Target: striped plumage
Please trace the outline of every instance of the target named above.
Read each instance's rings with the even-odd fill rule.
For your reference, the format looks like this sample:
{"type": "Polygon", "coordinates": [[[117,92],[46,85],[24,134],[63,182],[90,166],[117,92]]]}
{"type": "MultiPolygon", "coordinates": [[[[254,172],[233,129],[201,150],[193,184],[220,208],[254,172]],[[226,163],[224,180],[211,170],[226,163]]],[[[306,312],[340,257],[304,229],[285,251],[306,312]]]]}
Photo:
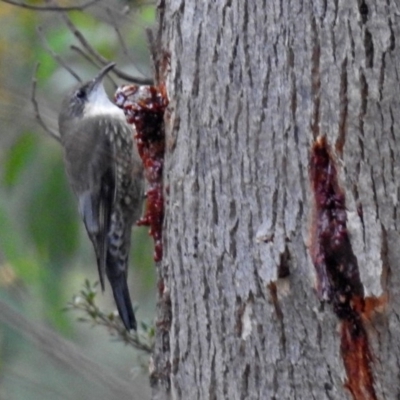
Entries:
{"type": "Polygon", "coordinates": [[[84,84],[73,90],[65,97],[59,117],[59,127],[64,150],[66,170],[70,184],[78,200],[79,210],[89,236],[95,249],[101,285],[104,290],[104,273],[106,274],[111,285],[120,317],[127,329],[136,329],[136,322],[127,285],[127,274],[132,225],[140,216],[144,193],[142,165],[133,138],[133,128],[126,123],[124,113],[108,99],[102,84],[102,78],[112,66],[107,66],[95,79],[84,84]]]}

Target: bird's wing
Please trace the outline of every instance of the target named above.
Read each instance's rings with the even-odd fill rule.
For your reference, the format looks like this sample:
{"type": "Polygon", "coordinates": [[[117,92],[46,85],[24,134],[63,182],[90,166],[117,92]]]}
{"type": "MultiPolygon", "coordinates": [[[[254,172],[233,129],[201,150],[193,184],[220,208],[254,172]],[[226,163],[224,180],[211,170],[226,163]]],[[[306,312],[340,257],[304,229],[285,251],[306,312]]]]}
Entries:
{"type": "Polygon", "coordinates": [[[89,236],[93,244],[95,250],[101,287],[104,291],[104,276],[106,268],[108,233],[111,221],[110,220],[115,200],[116,190],[116,175],[113,158],[113,146],[106,137],[101,141],[99,137],[90,155],[88,155],[88,181],[92,182],[86,190],[78,194],[79,204],[79,210],[89,236]]]}
{"type": "Polygon", "coordinates": [[[104,289],[104,276],[106,268],[106,263],[108,247],[108,238],[107,238],[111,222],[110,220],[115,198],[115,179],[114,168],[110,166],[110,167],[102,177],[100,187],[100,194],[98,204],[98,211],[99,229],[95,246],[99,276],[103,291],[104,289]]]}

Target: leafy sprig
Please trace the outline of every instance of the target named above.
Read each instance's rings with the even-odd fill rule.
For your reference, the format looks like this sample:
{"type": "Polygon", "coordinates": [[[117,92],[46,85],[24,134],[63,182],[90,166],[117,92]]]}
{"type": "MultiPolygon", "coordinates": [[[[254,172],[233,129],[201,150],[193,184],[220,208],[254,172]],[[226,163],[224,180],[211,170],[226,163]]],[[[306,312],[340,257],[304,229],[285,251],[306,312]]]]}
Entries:
{"type": "Polygon", "coordinates": [[[84,315],[77,318],[79,322],[89,323],[93,326],[102,326],[106,328],[111,336],[116,340],[131,346],[136,349],[143,351],[147,353],[152,353],[154,345],[155,327],[140,320],[138,331],[127,331],[124,326],[117,312],[107,313],[100,309],[96,303],[96,299],[98,282],[92,284],[89,280],[85,280],[83,288],[80,292],[80,294],[73,297],[72,301],[67,304],[66,310],[80,311],[84,315]]]}

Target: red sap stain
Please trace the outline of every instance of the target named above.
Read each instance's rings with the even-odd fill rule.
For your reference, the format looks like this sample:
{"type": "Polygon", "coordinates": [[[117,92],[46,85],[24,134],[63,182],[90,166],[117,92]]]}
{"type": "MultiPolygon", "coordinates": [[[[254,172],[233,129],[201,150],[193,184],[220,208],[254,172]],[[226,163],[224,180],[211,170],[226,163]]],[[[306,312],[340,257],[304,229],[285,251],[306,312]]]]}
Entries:
{"type": "Polygon", "coordinates": [[[371,367],[372,359],[364,323],[365,319],[372,310],[376,308],[377,303],[369,298],[364,298],[363,286],[360,279],[357,259],[353,252],[348,232],[344,192],[338,183],[337,170],[326,137],[320,135],[312,146],[310,164],[310,175],[314,201],[311,235],[310,251],[317,277],[317,293],[321,301],[325,301],[333,305],[333,310],[341,322],[341,353],[348,378],[346,385],[355,400],[376,400],[371,367]]]}
{"type": "Polygon", "coordinates": [[[161,261],[163,252],[162,243],[162,229],[164,213],[163,180],[163,171],[165,144],[164,115],[168,102],[165,86],[146,86],[128,85],[120,87],[117,91],[115,96],[116,104],[124,110],[128,122],[134,125],[136,130],[135,138],[140,156],[144,166],[145,176],[149,183],[149,188],[146,194],[147,198],[146,211],[144,216],[138,221],[138,225],[145,225],[150,227],[149,233],[153,238],[155,247],[154,254],[155,261],[161,261]]]}

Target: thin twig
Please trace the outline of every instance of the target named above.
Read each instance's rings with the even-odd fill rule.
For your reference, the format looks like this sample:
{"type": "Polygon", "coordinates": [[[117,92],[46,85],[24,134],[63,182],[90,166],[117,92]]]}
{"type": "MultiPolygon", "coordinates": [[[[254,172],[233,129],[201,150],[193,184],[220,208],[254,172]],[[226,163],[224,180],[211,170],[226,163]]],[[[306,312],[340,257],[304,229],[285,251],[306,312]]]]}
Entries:
{"type": "MultiPolygon", "coordinates": [[[[101,69],[101,66],[100,66],[87,54],[80,48],[78,46],[72,45],[71,44],[70,49],[75,51],[84,58],[92,65],[96,67],[96,69],[101,69]]],[[[109,73],[106,76],[107,80],[108,78],[112,83],[115,89],[119,86],[117,84],[115,81],[111,76],[109,73]]]]}
{"type": "Polygon", "coordinates": [[[79,47],[75,45],[71,45],[70,48],[72,50],[76,52],[83,57],[87,61],[92,65],[98,69],[102,68],[86,53],[79,47]]]}
{"type": "Polygon", "coordinates": [[[66,13],[61,13],[61,15],[63,19],[70,31],[71,31],[81,44],[91,56],[101,63],[105,64],[109,62],[97,52],[94,49],[89,43],[80,31],[73,23],[66,13]]]}
{"type": "MultiPolygon", "coordinates": [[[[137,18],[135,18],[135,16],[139,11],[140,13],[140,9],[151,6],[152,7],[157,7],[157,4],[158,0],[151,0],[147,2],[143,1],[139,3],[135,3],[134,8],[128,5],[125,5],[125,6],[121,8],[117,8],[113,9],[114,14],[118,15],[118,17],[125,18],[130,21],[135,22],[135,24],[138,24],[137,18]],[[130,15],[132,10],[134,14],[135,15],[130,15]]],[[[144,22],[139,22],[139,28],[144,28],[145,24],[147,27],[147,24],[142,23],[144,22]]],[[[107,9],[106,8],[108,7],[100,3],[99,8],[107,9]]]]}
{"type": "Polygon", "coordinates": [[[76,72],[72,70],[72,68],[66,63],[63,60],[60,56],[51,49],[44,34],[41,26],[38,26],[37,29],[38,34],[42,44],[52,57],[65,69],[79,82],[82,82],[82,80],[76,72]]]}
{"type": "Polygon", "coordinates": [[[114,68],[113,72],[120,78],[129,82],[140,85],[153,85],[155,81],[151,78],[143,78],[135,77],[131,75],[126,73],[118,68],[114,68]]]}
{"type": "Polygon", "coordinates": [[[40,65],[39,61],[35,67],[34,74],[32,79],[31,100],[31,101],[33,105],[35,117],[41,127],[52,137],[59,142],[61,142],[61,139],[59,134],[48,127],[42,118],[36,98],[36,94],[37,78],[36,79],[38,69],[40,65]]]}
{"type": "Polygon", "coordinates": [[[64,11],[81,11],[98,2],[102,0],[91,0],[87,2],[77,6],[37,6],[24,3],[13,0],[1,0],[2,2],[22,8],[38,11],[53,11],[57,12],[64,11]]]}
{"type": "Polygon", "coordinates": [[[116,33],[122,49],[123,49],[123,54],[127,57],[134,63],[134,61],[129,52],[120,30],[117,23],[114,13],[114,12],[111,8],[107,7],[106,8],[107,14],[109,15],[112,21],[112,25],[116,33]]]}
{"type": "MultiPolygon", "coordinates": [[[[67,26],[90,56],[91,56],[99,63],[103,66],[107,65],[110,61],[105,58],[98,53],[89,43],[80,31],[72,22],[66,13],[61,13],[62,17],[67,26]]],[[[153,80],[149,78],[142,78],[134,77],[124,72],[117,68],[114,68],[113,71],[118,77],[127,81],[141,85],[153,85],[153,80]]]]}
{"type": "Polygon", "coordinates": [[[160,77],[158,75],[160,70],[159,65],[160,62],[159,57],[159,47],[160,47],[157,43],[153,30],[147,27],[146,32],[147,38],[149,45],[150,53],[152,62],[153,70],[155,73],[155,81],[158,82],[160,77]]]}
{"type": "Polygon", "coordinates": [[[97,283],[93,285],[87,279],[84,285],[84,289],[80,291],[80,296],[75,296],[72,302],[68,303],[67,310],[77,310],[83,312],[84,316],[77,319],[82,322],[88,322],[95,326],[102,326],[106,327],[110,335],[138,350],[151,354],[153,350],[153,345],[152,341],[153,333],[145,324],[141,324],[144,329],[142,333],[136,332],[128,332],[119,317],[115,318],[114,314],[106,314],[96,305],[95,298],[97,293],[96,289],[97,283]]]}
{"type": "Polygon", "coordinates": [[[122,34],[120,28],[119,30],[118,22],[116,18],[116,12],[110,8],[106,7],[107,14],[109,15],[111,20],[111,24],[115,31],[119,42],[123,51],[123,53],[131,62],[135,67],[137,71],[139,71],[140,74],[145,75],[142,70],[133,56],[129,51],[122,34]]]}

